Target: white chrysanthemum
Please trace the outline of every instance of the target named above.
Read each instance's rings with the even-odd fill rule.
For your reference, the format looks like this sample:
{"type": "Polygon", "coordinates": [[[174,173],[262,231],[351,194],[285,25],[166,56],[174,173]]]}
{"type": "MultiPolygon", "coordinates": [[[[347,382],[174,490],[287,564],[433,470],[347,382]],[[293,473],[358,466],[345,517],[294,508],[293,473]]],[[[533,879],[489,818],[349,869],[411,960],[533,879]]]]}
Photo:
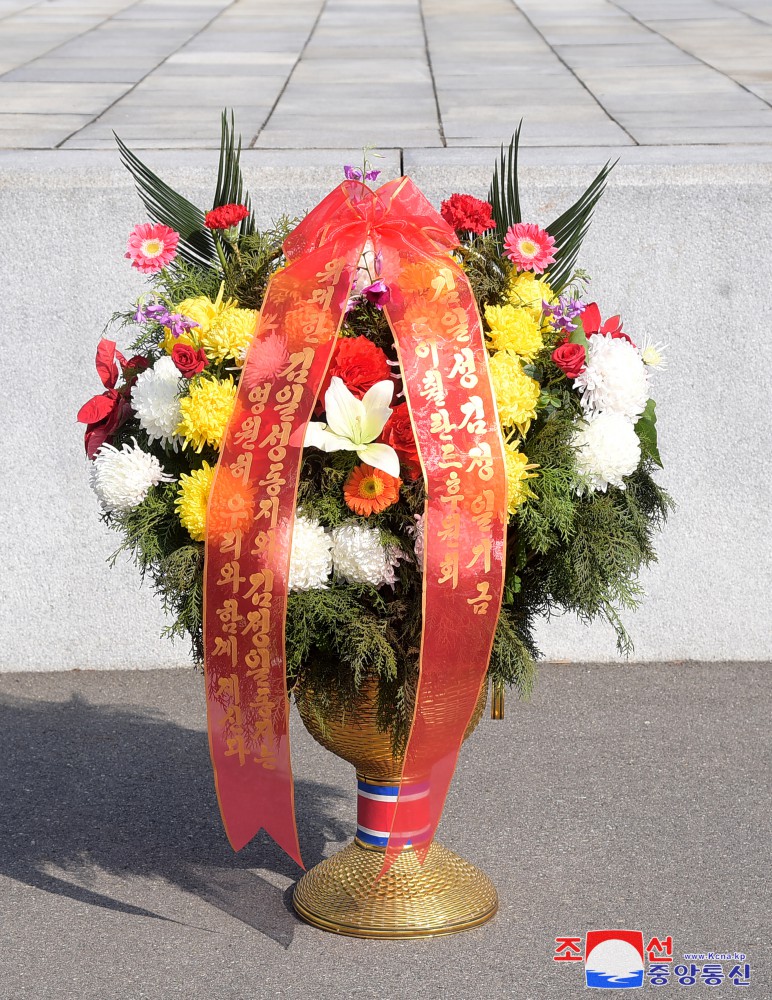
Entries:
{"type": "Polygon", "coordinates": [[[632,422],[620,413],[604,412],[579,424],[573,436],[572,444],[576,452],[576,466],[582,480],[577,492],[605,491],[610,484],[625,489],[624,477],[633,474],[640,461],[640,443],[632,422]]]}
{"type": "Polygon", "coordinates": [[[336,575],[350,583],[368,584],[378,587],[388,584],[393,586],[395,582],[394,568],[399,563],[400,553],[396,548],[383,546],[378,530],[361,524],[349,523],[334,529],[332,533],[333,543],[332,555],[336,575]]]}
{"type": "Polygon", "coordinates": [[[141,449],[135,439],[133,446],[127,443],[119,450],[108,444],[102,444],[91,466],[91,484],[105,511],[126,511],[139,505],[146,497],[150,487],[164,481],[172,481],[173,477],[166,475],[157,458],[141,449]]]}
{"type": "Polygon", "coordinates": [[[666,355],[667,345],[647,337],[641,347],[641,356],[644,363],[650,368],[655,368],[661,371],[665,370],[668,366],[668,360],[666,355]]]}
{"type": "Polygon", "coordinates": [[[589,337],[586,368],[574,379],[574,387],[580,392],[583,407],[588,414],[611,412],[635,419],[643,413],[649,396],[648,371],[637,348],[624,339],[598,334],[589,337]]]}
{"type": "Polygon", "coordinates": [[[288,585],[290,591],[296,591],[314,589],[325,589],[332,569],[332,539],[319,522],[298,513],[294,523],[288,585]]]}
{"type": "Polygon", "coordinates": [[[424,547],[424,515],[420,514],[414,515],[415,525],[408,527],[407,531],[414,541],[414,548],[415,558],[419,571],[423,573],[424,547]]]}
{"type": "Polygon", "coordinates": [[[163,444],[173,443],[176,448],[177,440],[174,432],[181,420],[180,402],[178,397],[180,373],[170,356],[165,356],[157,360],[154,366],[140,374],[132,390],[131,401],[141,427],[147,432],[150,441],[158,440],[163,444]]]}

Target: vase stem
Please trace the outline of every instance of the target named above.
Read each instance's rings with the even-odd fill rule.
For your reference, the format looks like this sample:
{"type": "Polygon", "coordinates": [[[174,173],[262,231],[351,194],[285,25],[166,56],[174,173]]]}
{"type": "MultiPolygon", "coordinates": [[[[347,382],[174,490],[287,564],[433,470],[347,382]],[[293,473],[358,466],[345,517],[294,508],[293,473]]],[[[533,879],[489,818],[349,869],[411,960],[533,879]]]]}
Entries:
{"type": "MultiPolygon", "coordinates": [[[[357,773],[357,842],[364,847],[385,851],[394,819],[400,787],[398,782],[372,782],[357,773]]],[[[429,804],[429,782],[413,782],[403,786],[402,801],[403,816],[409,830],[419,842],[425,841],[430,827],[429,804]]]]}

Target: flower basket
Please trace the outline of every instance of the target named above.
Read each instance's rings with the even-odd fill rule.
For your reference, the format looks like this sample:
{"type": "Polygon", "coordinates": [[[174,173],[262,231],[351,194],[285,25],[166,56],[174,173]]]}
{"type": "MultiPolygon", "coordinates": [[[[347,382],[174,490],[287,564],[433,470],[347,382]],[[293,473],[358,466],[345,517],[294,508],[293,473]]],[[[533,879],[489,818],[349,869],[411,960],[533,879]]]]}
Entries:
{"type": "Polygon", "coordinates": [[[105,388],[79,410],[101,514],[156,589],[170,618],[169,636],[190,638],[194,659],[204,665],[210,744],[221,813],[230,843],[239,850],[263,827],[302,865],[295,823],[288,729],[288,695],[294,694],[305,724],[319,742],[355,765],[359,782],[359,819],[356,842],[300,879],[294,905],[305,919],[339,933],[394,937],[447,933],[480,923],[496,911],[496,893],[487,877],[434,841],[461,742],[479,720],[491,684],[493,718],[502,716],[504,687],[529,692],[537,650],[531,633],[537,616],[563,610],[613,623],[622,652],[630,646],[618,612],[637,604],[639,568],[654,558],[652,539],[671,503],[652,475],[660,463],[651,382],[663,360],[660,346],[630,336],[618,316],[603,321],[577,257],[610,168],[606,165],[574,205],[544,228],[523,220],[517,173],[518,132],[495,166],[489,200],[454,193],[437,211],[407,177],[380,183],[371,162],[345,167],[342,182],[304,218],[259,230],[243,185],[232,122],[225,116],[214,208],[206,212],[182,198],[118,142],[152,222],[134,228],[125,256],[151,279],[151,290],[115,320],[130,348],[103,338],[97,349],[97,372],[105,388]]]}

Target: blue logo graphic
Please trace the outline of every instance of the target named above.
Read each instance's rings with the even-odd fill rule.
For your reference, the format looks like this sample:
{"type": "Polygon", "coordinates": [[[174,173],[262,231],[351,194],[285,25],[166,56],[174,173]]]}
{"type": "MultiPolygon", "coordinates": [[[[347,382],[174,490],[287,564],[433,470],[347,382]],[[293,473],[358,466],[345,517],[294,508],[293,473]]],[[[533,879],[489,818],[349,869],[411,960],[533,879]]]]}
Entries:
{"type": "Polygon", "coordinates": [[[585,968],[586,974],[586,985],[591,988],[626,989],[642,987],[644,972],[642,933],[627,931],[592,931],[587,933],[587,942],[585,968]]]}

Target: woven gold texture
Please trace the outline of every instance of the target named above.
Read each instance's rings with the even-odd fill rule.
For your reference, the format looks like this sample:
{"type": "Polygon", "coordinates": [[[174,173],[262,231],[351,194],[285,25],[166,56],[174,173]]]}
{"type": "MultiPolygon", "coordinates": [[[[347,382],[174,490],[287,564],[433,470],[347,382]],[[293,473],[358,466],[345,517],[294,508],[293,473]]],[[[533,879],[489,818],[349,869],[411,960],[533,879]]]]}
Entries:
{"type": "Polygon", "coordinates": [[[443,846],[434,841],[422,866],[413,850],[404,850],[388,873],[376,881],[383,862],[384,852],[363,848],[355,842],[313,868],[298,882],[293,899],[295,910],[307,921],[321,928],[345,935],[374,938],[414,938],[449,934],[481,924],[494,915],[498,905],[496,890],[486,875],[443,846]]]}
{"type": "MultiPolygon", "coordinates": [[[[404,849],[388,873],[378,880],[385,851],[365,846],[356,841],[304,874],[294,890],[293,905],[300,916],[318,927],[341,934],[372,938],[415,938],[448,934],[480,925],[495,914],[498,904],[496,889],[486,875],[437,842],[433,842],[422,865],[412,849],[404,849]]],[[[340,712],[326,716],[322,724],[312,691],[299,692],[297,699],[301,717],[312,736],[327,749],[355,765],[359,778],[382,783],[399,782],[402,760],[392,754],[390,734],[378,731],[376,720],[376,681],[364,685],[356,709],[347,716],[340,712]]],[[[488,689],[484,687],[464,738],[474,730],[485,708],[488,689]]],[[[435,707],[436,718],[442,712],[442,705],[435,707]]]]}
{"type": "MultiPolygon", "coordinates": [[[[393,756],[390,733],[379,731],[377,724],[377,680],[370,678],[363,683],[359,698],[352,711],[347,714],[342,710],[326,715],[323,722],[312,691],[298,689],[296,696],[299,713],[306,728],[316,741],[336,755],[354,765],[360,778],[377,782],[399,782],[401,776],[402,758],[393,756]]],[[[468,738],[477,726],[484,712],[487,699],[487,683],[482,689],[472,717],[463,738],[468,738]]],[[[443,711],[442,703],[423,708],[429,716],[429,721],[440,718],[443,711]]],[[[421,780],[424,776],[405,775],[406,780],[421,780]]]]}

